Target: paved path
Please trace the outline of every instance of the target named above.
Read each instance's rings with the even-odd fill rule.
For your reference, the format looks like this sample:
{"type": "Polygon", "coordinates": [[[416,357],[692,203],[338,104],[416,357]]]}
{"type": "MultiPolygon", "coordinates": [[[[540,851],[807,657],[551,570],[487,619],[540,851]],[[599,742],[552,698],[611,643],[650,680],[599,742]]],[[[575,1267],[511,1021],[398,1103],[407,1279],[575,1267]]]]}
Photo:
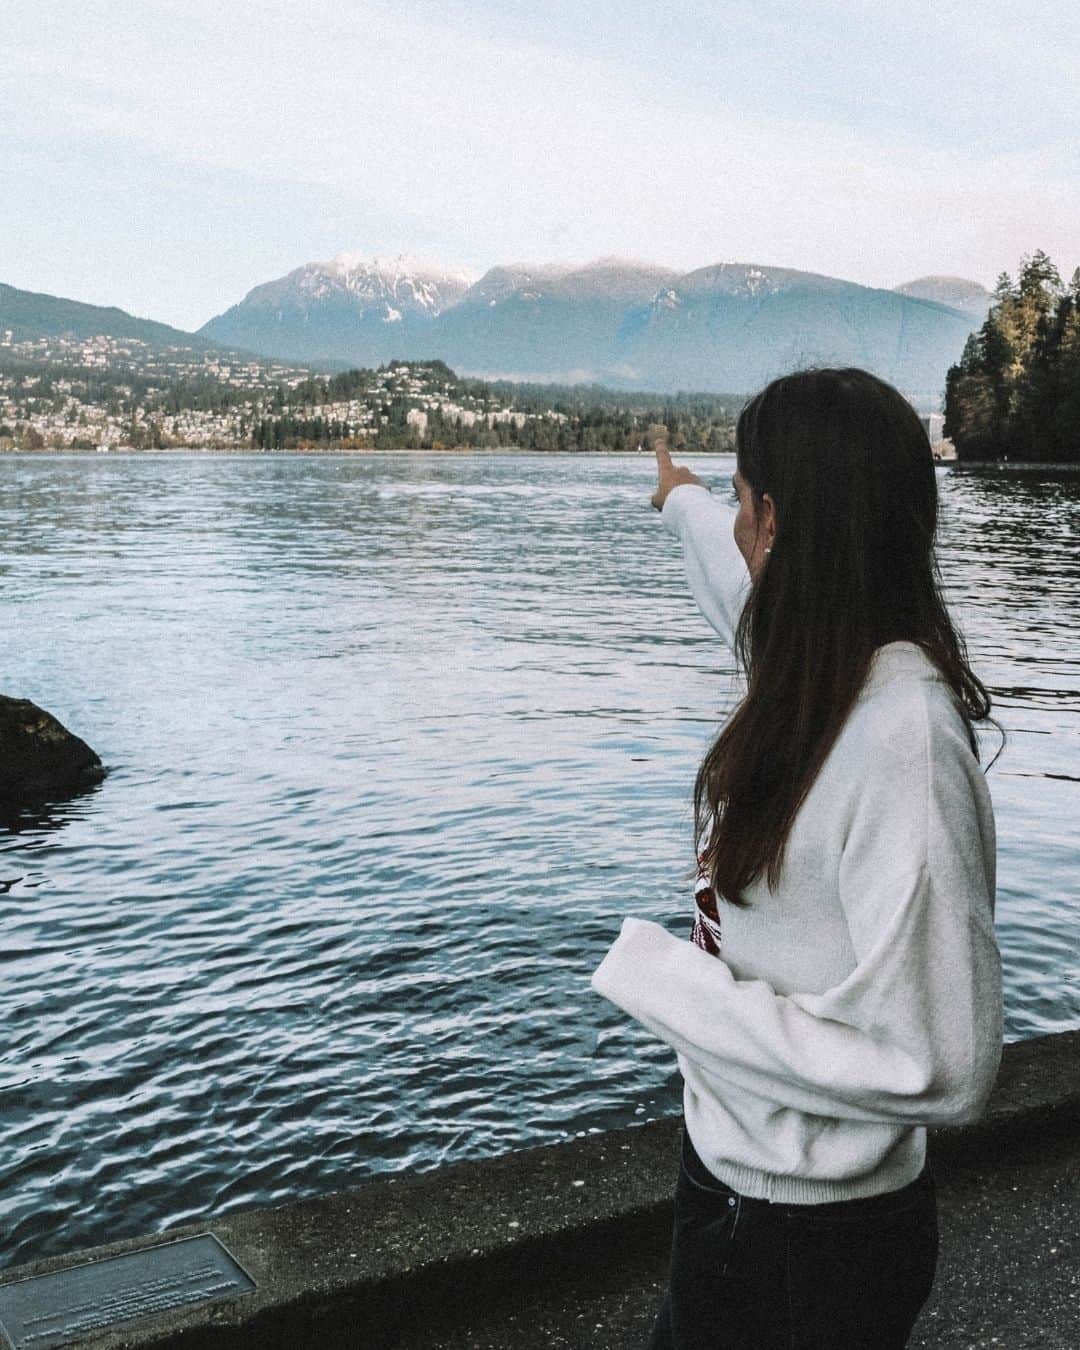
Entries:
{"type": "MultiPolygon", "coordinates": [[[[1080,1135],[1073,1133],[1019,1143],[1010,1157],[991,1166],[935,1162],[939,1201],[940,1251],[934,1291],[920,1316],[908,1350],[1080,1350],[1080,1135]]],[[[552,1290],[538,1290],[534,1304],[515,1307],[486,1303],[477,1325],[427,1326],[399,1340],[400,1350],[632,1350],[643,1350],[664,1288],[668,1251],[665,1243],[655,1251],[630,1256],[617,1278],[598,1283],[583,1280],[552,1290]]]]}

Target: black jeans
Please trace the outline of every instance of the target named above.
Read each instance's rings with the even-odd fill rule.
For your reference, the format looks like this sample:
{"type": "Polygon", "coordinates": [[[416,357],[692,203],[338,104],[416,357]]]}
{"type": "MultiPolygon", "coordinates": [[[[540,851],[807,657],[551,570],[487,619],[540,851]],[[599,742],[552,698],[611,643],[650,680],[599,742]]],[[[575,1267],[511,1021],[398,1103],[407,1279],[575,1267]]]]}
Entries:
{"type": "Polygon", "coordinates": [[[669,1284],[647,1350],[902,1350],[934,1283],[938,1254],[937,1196],[929,1161],[920,1176],[903,1188],[870,1197],[819,1204],[790,1204],[754,1199],[738,1194],[709,1173],[693,1148],[684,1126],[682,1161],[676,1189],[674,1227],[669,1284]]]}

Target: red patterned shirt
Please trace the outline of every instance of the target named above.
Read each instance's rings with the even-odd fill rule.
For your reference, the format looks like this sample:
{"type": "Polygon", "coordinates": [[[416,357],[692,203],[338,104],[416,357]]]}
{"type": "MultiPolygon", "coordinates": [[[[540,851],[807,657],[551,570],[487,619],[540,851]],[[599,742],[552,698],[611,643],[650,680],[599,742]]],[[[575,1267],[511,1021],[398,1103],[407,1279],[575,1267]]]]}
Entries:
{"type": "Polygon", "coordinates": [[[691,936],[692,942],[711,954],[718,955],[721,941],[721,925],[716,896],[705,870],[704,854],[698,854],[698,861],[700,870],[695,886],[695,916],[691,936]]]}

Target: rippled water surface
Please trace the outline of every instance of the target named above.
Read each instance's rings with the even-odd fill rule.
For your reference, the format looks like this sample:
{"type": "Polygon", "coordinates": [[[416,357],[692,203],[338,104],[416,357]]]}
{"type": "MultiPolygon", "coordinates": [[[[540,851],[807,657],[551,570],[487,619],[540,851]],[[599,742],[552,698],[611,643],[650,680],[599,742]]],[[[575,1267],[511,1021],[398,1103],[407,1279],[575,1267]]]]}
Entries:
{"type": "MultiPolygon", "coordinates": [[[[649,457],[396,454],[362,457],[36,456],[0,460],[1,691],[38,701],[94,746],[112,771],[97,791],[0,833],[1,958],[0,1261],[10,1263],[233,1209],[353,1185],[376,1173],[490,1154],[679,1111],[682,1096],[672,1053],[590,991],[587,979],[627,913],[656,918],[686,935],[691,891],[690,792],[694,771],[729,698],[728,661],[689,596],[677,543],[648,504],[656,476],[649,457]]],[[[1007,1039],[1080,1026],[1076,821],[1080,816],[1080,475],[942,470],[942,573],[1009,742],[990,773],[999,829],[998,929],[1007,969],[1007,1039]]],[[[734,464],[710,457],[694,469],[718,484],[734,464]]],[[[982,738],[987,760],[999,741],[992,728],[982,738]]]]}

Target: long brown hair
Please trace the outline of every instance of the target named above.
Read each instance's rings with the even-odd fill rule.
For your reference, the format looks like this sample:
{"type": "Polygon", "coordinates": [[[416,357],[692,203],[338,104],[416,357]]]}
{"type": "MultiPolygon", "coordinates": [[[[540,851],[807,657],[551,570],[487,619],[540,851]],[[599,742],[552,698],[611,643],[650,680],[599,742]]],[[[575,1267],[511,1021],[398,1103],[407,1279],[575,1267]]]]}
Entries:
{"type": "Polygon", "coordinates": [[[747,691],[699,766],[694,788],[695,845],[709,839],[700,859],[717,896],[745,908],[744,889],[765,870],[770,889],[776,886],[791,825],[862,687],[876,647],[898,639],[916,643],[927,653],[951,688],[976,758],[979,752],[972,722],[989,718],[991,698],[968,664],[964,642],[946,610],[934,547],[938,511],[936,475],[928,436],[912,405],[891,385],[858,368],[804,370],[774,380],[742,409],[736,428],[736,463],[758,509],[764,492],[776,503],[777,527],[768,558],[752,586],[735,633],[736,656],[747,677],[747,691]]]}

